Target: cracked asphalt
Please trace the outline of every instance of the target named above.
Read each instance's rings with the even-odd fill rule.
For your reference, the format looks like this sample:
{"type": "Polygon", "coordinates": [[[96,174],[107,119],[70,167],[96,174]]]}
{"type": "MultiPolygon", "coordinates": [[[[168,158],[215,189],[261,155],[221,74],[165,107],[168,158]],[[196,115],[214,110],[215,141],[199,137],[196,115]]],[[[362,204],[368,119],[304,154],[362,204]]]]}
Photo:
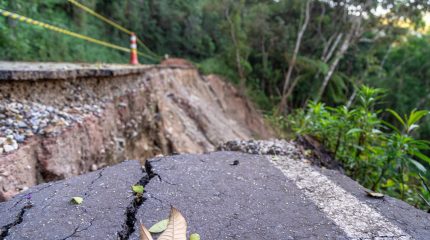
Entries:
{"type": "Polygon", "coordinates": [[[128,236],[130,230],[126,222],[129,213],[134,209],[134,196],[129,187],[140,182],[147,177],[143,172],[138,161],[128,161],[114,167],[109,167],[89,174],[63,181],[45,184],[35,187],[5,203],[0,204],[0,213],[1,239],[99,239],[118,239],[118,236],[128,236]],[[74,205],[70,203],[71,197],[82,197],[85,201],[80,205],[74,205]]]}
{"type": "Polygon", "coordinates": [[[362,187],[352,180],[336,171],[317,168],[296,154],[281,156],[261,155],[236,152],[217,152],[201,155],[179,155],[167,157],[155,158],[147,162],[143,172],[138,161],[130,161],[85,175],[58,182],[37,186],[7,202],[0,204],[0,215],[1,239],[140,239],[136,230],[140,221],[149,227],[155,223],[168,217],[170,206],[174,206],[182,212],[188,223],[188,234],[199,233],[203,239],[408,239],[430,239],[430,215],[393,198],[375,199],[367,197],[362,187]],[[144,197],[138,201],[129,188],[136,183],[145,185],[144,197]],[[80,205],[70,205],[69,200],[75,196],[82,196],[85,201],[80,205]]]}

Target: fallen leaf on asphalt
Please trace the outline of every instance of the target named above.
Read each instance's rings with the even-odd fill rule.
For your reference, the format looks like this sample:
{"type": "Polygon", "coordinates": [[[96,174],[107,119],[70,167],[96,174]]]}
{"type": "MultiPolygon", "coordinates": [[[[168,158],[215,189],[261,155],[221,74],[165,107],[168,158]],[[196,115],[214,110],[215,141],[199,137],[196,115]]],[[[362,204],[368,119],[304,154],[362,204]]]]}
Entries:
{"type": "Polygon", "coordinates": [[[196,233],[190,235],[190,240],[200,240],[200,235],[196,233]]]}
{"type": "Polygon", "coordinates": [[[365,192],[366,192],[368,196],[375,198],[384,198],[385,195],[381,193],[373,192],[374,191],[365,190],[365,192]]]}
{"type": "Polygon", "coordinates": [[[164,219],[166,220],[163,220],[153,225],[149,230],[150,233],[160,233],[164,231],[165,230],[166,230],[169,220],[168,219],[164,219]]]}
{"type": "Polygon", "coordinates": [[[140,223],[140,240],[153,240],[153,239],[150,233],[142,223],[140,223]]]}
{"type": "Polygon", "coordinates": [[[182,215],[176,208],[172,207],[171,208],[169,219],[169,222],[166,229],[163,233],[158,239],[159,240],[187,240],[186,235],[187,224],[185,219],[182,215]]]}
{"type": "Polygon", "coordinates": [[[79,205],[82,204],[83,200],[83,198],[81,197],[73,197],[70,202],[73,204],[79,205]]]}

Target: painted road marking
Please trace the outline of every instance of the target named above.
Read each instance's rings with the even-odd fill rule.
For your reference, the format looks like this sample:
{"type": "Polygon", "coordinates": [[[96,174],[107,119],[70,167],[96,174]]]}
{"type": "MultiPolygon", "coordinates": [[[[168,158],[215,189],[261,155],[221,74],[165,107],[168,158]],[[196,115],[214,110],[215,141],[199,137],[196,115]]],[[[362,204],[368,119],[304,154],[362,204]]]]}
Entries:
{"type": "Polygon", "coordinates": [[[288,179],[292,180],[303,193],[330,219],[352,239],[394,239],[405,240],[413,238],[383,216],[374,209],[361,201],[349,193],[312,167],[311,165],[303,160],[294,160],[288,157],[268,156],[268,158],[277,168],[281,170],[288,179]]]}

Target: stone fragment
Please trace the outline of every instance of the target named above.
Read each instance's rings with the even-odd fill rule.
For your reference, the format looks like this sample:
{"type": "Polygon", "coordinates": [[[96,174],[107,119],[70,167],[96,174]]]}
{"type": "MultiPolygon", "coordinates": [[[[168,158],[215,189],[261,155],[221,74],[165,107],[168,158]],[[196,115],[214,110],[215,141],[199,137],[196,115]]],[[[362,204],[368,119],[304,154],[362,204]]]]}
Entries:
{"type": "Polygon", "coordinates": [[[25,136],[19,134],[15,134],[14,136],[15,140],[19,143],[23,143],[25,140],[25,136]]]}
{"type": "Polygon", "coordinates": [[[25,122],[21,121],[17,122],[17,127],[22,128],[27,128],[28,126],[25,122]]]}
{"type": "Polygon", "coordinates": [[[7,153],[11,152],[18,149],[18,146],[16,142],[13,143],[15,144],[9,145],[7,144],[3,146],[4,151],[7,153]]]}

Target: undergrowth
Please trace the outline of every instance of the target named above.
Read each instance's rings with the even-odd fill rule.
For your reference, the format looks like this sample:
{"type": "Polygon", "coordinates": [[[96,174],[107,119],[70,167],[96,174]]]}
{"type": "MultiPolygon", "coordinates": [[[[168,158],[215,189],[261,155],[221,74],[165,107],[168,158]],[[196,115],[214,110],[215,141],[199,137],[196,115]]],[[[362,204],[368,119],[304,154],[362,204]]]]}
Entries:
{"type": "Polygon", "coordinates": [[[413,110],[407,115],[401,116],[396,112],[390,109],[383,111],[377,107],[384,95],[384,90],[362,86],[357,96],[356,103],[350,107],[344,105],[336,107],[330,107],[320,102],[310,102],[305,110],[297,110],[286,118],[282,117],[271,117],[271,121],[284,131],[288,129],[292,130],[299,135],[310,135],[319,140],[327,150],[331,152],[333,157],[342,164],[347,174],[371,190],[381,192],[403,200],[422,209],[429,209],[430,193],[427,186],[429,175],[430,158],[425,154],[430,148],[430,141],[416,139],[413,132],[419,127],[419,123],[430,111],[413,110]],[[391,115],[396,119],[397,123],[393,125],[385,122],[382,117],[383,113],[391,115]]]}

